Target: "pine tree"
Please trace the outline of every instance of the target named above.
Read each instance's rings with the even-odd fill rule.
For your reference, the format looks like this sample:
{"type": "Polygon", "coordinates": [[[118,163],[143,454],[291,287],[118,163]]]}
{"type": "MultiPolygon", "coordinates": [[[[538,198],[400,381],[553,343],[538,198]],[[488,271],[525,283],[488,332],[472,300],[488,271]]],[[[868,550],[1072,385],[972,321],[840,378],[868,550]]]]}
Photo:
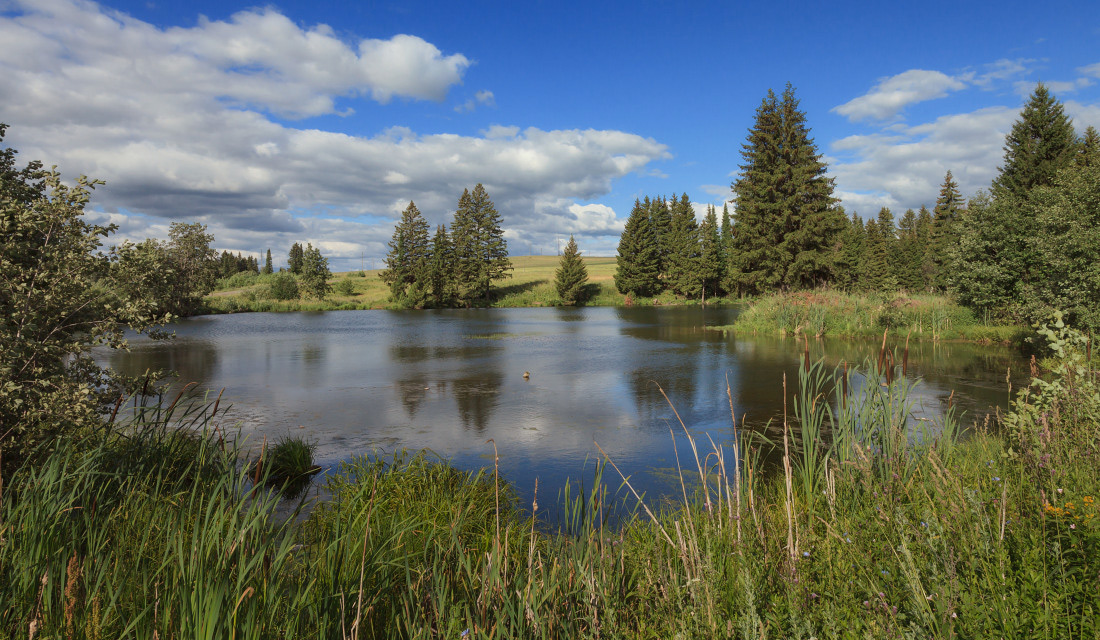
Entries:
{"type": "Polygon", "coordinates": [[[512,265],[508,257],[507,245],[501,226],[501,218],[483,186],[479,182],[472,192],[465,190],[459,201],[454,220],[452,239],[454,244],[456,269],[461,294],[468,299],[477,298],[488,301],[492,281],[511,276],[512,265]]]}
{"type": "Polygon", "coordinates": [[[265,261],[262,271],[263,274],[269,274],[273,273],[273,266],[272,257],[270,249],[267,249],[265,261]]]}
{"type": "Polygon", "coordinates": [[[1100,135],[1094,127],[1090,125],[1087,128],[1079,146],[1077,157],[1077,165],[1087,167],[1100,165],[1100,135]]]}
{"type": "Polygon", "coordinates": [[[323,257],[319,249],[313,247],[311,243],[307,243],[307,246],[303,252],[300,279],[300,288],[303,294],[322,300],[332,289],[329,282],[332,276],[328,266],[328,259],[323,257]]]}
{"type": "Polygon", "coordinates": [[[428,270],[428,288],[432,306],[445,307],[453,305],[457,296],[456,283],[454,272],[454,253],[452,244],[447,232],[445,225],[439,225],[435,235],[432,240],[428,270]]]}
{"type": "Polygon", "coordinates": [[[963,200],[950,170],[946,174],[933,213],[933,221],[931,233],[931,260],[934,265],[933,286],[940,291],[945,290],[947,285],[947,275],[946,270],[950,256],[958,239],[957,223],[963,209],[963,200]]]}
{"type": "Polygon", "coordinates": [[[667,238],[666,281],[668,287],[679,295],[690,298],[698,297],[703,283],[700,274],[700,250],[699,231],[690,199],[686,193],[678,200],[674,199],[671,209],[671,222],[667,238]]]}
{"type": "Polygon", "coordinates": [[[709,292],[712,297],[721,296],[721,284],[723,280],[725,259],[723,249],[723,243],[715,209],[713,205],[709,205],[704,221],[699,227],[700,247],[699,274],[704,296],[709,292]]]}
{"type": "Polygon", "coordinates": [[[835,281],[838,287],[845,291],[851,292],[859,289],[863,258],[866,243],[864,223],[854,211],[841,235],[840,246],[835,267],[835,281]]]}
{"type": "Polygon", "coordinates": [[[668,274],[672,240],[672,213],[668,201],[661,195],[650,200],[647,196],[645,202],[648,208],[650,220],[650,227],[653,233],[653,241],[657,251],[659,267],[658,271],[662,279],[660,289],[664,289],[664,282],[668,274]]]}
{"type": "Polygon", "coordinates": [[[1046,86],[1039,83],[1022,110],[1020,118],[1015,122],[1005,141],[1004,163],[993,183],[993,197],[998,198],[1008,193],[1023,199],[1034,187],[1052,184],[1057,173],[1074,159],[1077,152],[1077,138],[1070,120],[1065,114],[1062,104],[1051,94],[1046,86]]]}
{"type": "Polygon", "coordinates": [[[817,151],[792,86],[788,83],[781,102],[771,90],[757,109],[755,122],[742,149],[741,175],[732,185],[737,208],[734,232],[734,281],[742,293],[757,293],[774,289],[811,287],[829,280],[834,272],[834,257],[844,225],[843,214],[839,213],[833,193],[833,182],[825,176],[827,168],[817,151]]]}
{"type": "Polygon", "coordinates": [[[586,285],[588,281],[588,276],[586,268],[572,234],[561,258],[559,266],[555,274],[555,288],[564,305],[570,306],[584,302],[586,295],[586,285]]]}
{"type": "Polygon", "coordinates": [[[899,277],[898,238],[893,213],[888,207],[882,207],[877,217],[877,229],[886,265],[886,270],[882,277],[881,289],[888,292],[895,292],[898,288],[899,277]]]}
{"type": "Polygon", "coordinates": [[[918,212],[916,230],[919,244],[921,248],[921,281],[920,290],[928,292],[934,290],[936,273],[935,250],[932,244],[934,222],[931,212],[923,204],[918,212]]]}
{"type": "Polygon", "coordinates": [[[294,243],[289,251],[288,264],[288,269],[291,273],[296,275],[301,273],[303,262],[303,249],[300,243],[294,243]]]}
{"type": "Polygon", "coordinates": [[[923,255],[923,250],[919,240],[917,227],[918,221],[917,214],[911,209],[907,209],[900,220],[898,226],[897,259],[895,263],[899,286],[910,292],[920,291],[922,287],[922,277],[921,266],[923,255]]]}
{"type": "Polygon", "coordinates": [[[864,251],[861,261],[860,283],[863,290],[878,292],[886,290],[892,281],[884,236],[876,219],[869,219],[865,226],[865,238],[864,251]]]}
{"type": "Polygon", "coordinates": [[[654,237],[649,214],[649,207],[636,200],[634,206],[621,235],[618,247],[617,266],[614,281],[619,293],[647,297],[658,291],[660,262],[659,253],[654,237]]]}
{"type": "Polygon", "coordinates": [[[385,259],[385,268],[378,276],[389,285],[393,300],[407,306],[413,307],[422,305],[428,287],[429,235],[429,226],[414,203],[410,201],[401,218],[388,245],[389,251],[385,259]]]}

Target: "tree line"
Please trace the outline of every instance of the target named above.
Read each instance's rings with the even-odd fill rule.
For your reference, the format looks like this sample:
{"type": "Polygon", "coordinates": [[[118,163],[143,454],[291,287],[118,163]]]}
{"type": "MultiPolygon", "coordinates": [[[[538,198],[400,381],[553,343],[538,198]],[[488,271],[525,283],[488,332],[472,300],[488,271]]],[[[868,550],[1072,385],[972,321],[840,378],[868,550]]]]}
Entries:
{"type": "Polygon", "coordinates": [[[1005,140],[1004,162],[989,190],[964,199],[950,170],[946,174],[933,209],[906,210],[898,220],[888,207],[864,221],[856,212],[849,217],[833,195],[834,187],[793,90],[789,83],[780,97],[770,90],[759,106],[741,152],[740,175],[731,183],[733,215],[726,204],[720,222],[712,205],[698,223],[688,195],[637,199],[619,241],[615,284],[620,293],[647,297],[666,291],[685,297],[746,296],[820,287],[857,292],[945,292],[987,319],[1034,323],[1060,308],[1075,322],[1100,329],[1100,137],[1091,125],[1078,137],[1063,108],[1042,83],[1037,86],[1005,140]]]}
{"type": "Polygon", "coordinates": [[[449,233],[445,225],[439,225],[429,239],[429,225],[415,204],[411,201],[404,211],[388,244],[389,250],[379,277],[389,286],[393,300],[405,308],[448,307],[486,302],[490,299],[492,281],[511,276],[512,266],[502,228],[502,218],[480,182],[472,191],[465,189],[459,199],[449,233]]]}

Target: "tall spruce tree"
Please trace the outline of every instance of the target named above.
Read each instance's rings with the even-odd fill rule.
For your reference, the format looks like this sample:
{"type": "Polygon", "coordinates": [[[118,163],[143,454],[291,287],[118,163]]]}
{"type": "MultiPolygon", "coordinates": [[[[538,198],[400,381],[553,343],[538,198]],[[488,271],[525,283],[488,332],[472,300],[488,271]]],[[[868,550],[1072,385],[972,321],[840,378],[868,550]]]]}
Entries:
{"type": "Polygon", "coordinates": [[[555,288],[563,304],[569,306],[584,302],[586,297],[586,287],[588,280],[587,270],[572,234],[561,257],[558,269],[555,274],[555,288]]]}
{"type": "Polygon", "coordinates": [[[725,259],[721,234],[714,205],[708,205],[707,213],[699,229],[700,245],[699,274],[702,285],[704,298],[709,293],[711,297],[717,297],[721,295],[721,288],[724,275],[724,269],[725,259]]]}
{"type": "Polygon", "coordinates": [[[636,199],[621,236],[617,252],[617,264],[614,280],[617,290],[621,293],[645,297],[655,294],[659,289],[660,256],[651,224],[649,207],[636,199]]]}
{"type": "Polygon", "coordinates": [[[887,267],[883,277],[881,288],[885,291],[893,292],[898,289],[899,277],[898,238],[894,215],[888,207],[882,207],[877,217],[877,227],[887,267]]]}
{"type": "Polygon", "coordinates": [[[273,273],[273,263],[272,259],[271,250],[267,248],[265,262],[262,271],[263,274],[269,274],[273,273]]]}
{"type": "Polygon", "coordinates": [[[460,198],[452,227],[452,239],[454,246],[456,271],[461,293],[467,300],[476,298],[488,301],[492,281],[511,276],[512,265],[508,257],[507,244],[501,227],[502,219],[482,184],[478,183],[472,192],[466,189],[460,198]]]}
{"type": "Polygon", "coordinates": [[[895,264],[899,286],[909,292],[919,291],[922,287],[922,276],[921,267],[923,255],[923,250],[918,237],[918,221],[917,214],[910,208],[903,214],[898,224],[897,258],[895,264]]]}
{"type": "Polygon", "coordinates": [[[920,290],[928,292],[934,290],[936,274],[935,251],[932,245],[934,222],[932,214],[923,204],[918,212],[916,229],[917,237],[921,247],[921,281],[920,290]]]}
{"type": "Polygon", "coordinates": [[[993,183],[993,197],[998,198],[1010,193],[1018,198],[1025,198],[1034,187],[1052,184],[1058,172],[1072,162],[1078,150],[1077,139],[1070,119],[1064,113],[1063,105],[1052,95],[1044,84],[1039,82],[1005,140],[1004,151],[1004,163],[993,183]]]}
{"type": "Polygon", "coordinates": [[[1100,135],[1094,127],[1090,125],[1086,129],[1084,136],[1082,137],[1077,156],[1077,162],[1079,166],[1093,166],[1100,165],[1100,135]]]}
{"type": "Polygon", "coordinates": [[[836,258],[834,282],[843,291],[851,292],[858,290],[865,242],[865,233],[862,221],[854,211],[849,221],[846,217],[846,226],[840,237],[840,247],[836,258]]]}
{"type": "Polygon", "coordinates": [[[792,86],[788,83],[781,101],[770,91],[757,109],[755,121],[742,148],[741,174],[732,186],[737,208],[734,232],[734,279],[740,292],[752,294],[779,288],[803,288],[822,283],[832,278],[834,257],[845,220],[835,204],[832,180],[825,176],[827,168],[816,148],[792,86]]]}
{"type": "Polygon", "coordinates": [[[649,211],[650,223],[659,262],[659,272],[662,281],[660,288],[664,289],[664,283],[667,278],[673,241],[672,236],[672,211],[668,200],[663,196],[657,196],[650,200],[647,195],[646,202],[649,211]]]}
{"type": "Polygon", "coordinates": [[[294,243],[290,249],[288,259],[288,270],[293,274],[300,274],[303,263],[303,253],[304,253],[301,243],[294,243]]]}
{"type": "Polygon", "coordinates": [[[949,169],[945,176],[933,213],[933,222],[931,232],[931,260],[934,265],[933,287],[941,291],[946,289],[948,277],[947,270],[950,259],[958,240],[958,221],[964,208],[964,201],[949,169]]]}
{"type": "Polygon", "coordinates": [[[890,271],[885,239],[877,220],[872,218],[867,220],[865,227],[865,237],[864,250],[861,261],[860,285],[862,290],[873,291],[885,291],[891,282],[890,271]]]}
{"type": "Polygon", "coordinates": [[[428,265],[430,256],[429,233],[429,226],[414,202],[410,201],[397,225],[389,243],[389,251],[385,259],[385,268],[379,274],[379,278],[389,286],[393,300],[405,306],[419,306],[423,304],[428,288],[428,265]]]}
{"type": "Polygon", "coordinates": [[[431,243],[428,267],[428,281],[427,286],[431,305],[435,307],[448,307],[454,304],[457,296],[456,281],[454,274],[455,265],[453,245],[447,233],[445,225],[439,225],[431,243]]]}
{"type": "Polygon", "coordinates": [[[688,196],[685,192],[677,201],[674,197],[671,208],[671,221],[666,243],[667,249],[667,265],[665,270],[667,286],[679,295],[691,298],[699,295],[702,285],[700,270],[700,247],[699,232],[693,208],[688,196]]]}

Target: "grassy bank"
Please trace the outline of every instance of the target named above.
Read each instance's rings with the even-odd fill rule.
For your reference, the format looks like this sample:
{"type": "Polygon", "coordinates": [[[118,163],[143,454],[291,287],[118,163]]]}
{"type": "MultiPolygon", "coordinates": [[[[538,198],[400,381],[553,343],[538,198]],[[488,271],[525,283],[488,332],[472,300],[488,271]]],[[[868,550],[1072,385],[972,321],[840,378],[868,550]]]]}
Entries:
{"type": "Polygon", "coordinates": [[[301,523],[277,515],[278,498],[225,441],[213,407],[180,403],[138,415],[127,427],[112,429],[91,446],[62,441],[43,465],[18,472],[0,495],[0,629],[13,637],[163,638],[280,638],[877,637],[1096,637],[1100,630],[1100,388],[1082,336],[1053,326],[1051,371],[1023,391],[998,433],[981,432],[961,442],[950,410],[942,424],[914,422],[907,411],[912,382],[898,376],[848,375],[815,364],[791,382],[780,469],[764,472],[757,464],[768,444],[743,433],[734,451],[693,442],[684,458],[683,485],[704,487],[663,505],[644,503],[621,530],[605,526],[612,505],[600,491],[566,492],[562,520],[543,528],[492,469],[463,473],[425,454],[355,457],[328,481],[332,498],[301,523]]]}
{"type": "MultiPolygon", "coordinates": [[[[333,292],[323,300],[302,299],[278,300],[271,295],[271,285],[274,275],[259,275],[243,273],[220,281],[214,293],[206,298],[205,303],[210,313],[229,313],[247,311],[304,311],[396,308],[387,287],[378,276],[379,270],[334,273],[333,292]]],[[[553,284],[560,259],[555,256],[520,256],[511,258],[514,268],[513,277],[494,282],[492,306],[501,308],[553,306],[561,303],[553,284]]],[[[618,292],[614,286],[615,257],[584,257],[589,277],[587,306],[659,305],[684,304],[684,300],[665,292],[655,298],[633,299],[618,292]]]]}
{"type": "Polygon", "coordinates": [[[771,295],[754,301],[733,325],[711,328],[718,330],[749,334],[771,334],[852,337],[881,337],[884,331],[899,337],[911,336],[915,340],[966,340],[984,343],[1006,343],[1017,342],[1030,333],[1021,327],[988,324],[975,316],[972,311],[955,303],[943,296],[925,294],[921,295],[847,294],[834,291],[815,291],[771,295]]]}

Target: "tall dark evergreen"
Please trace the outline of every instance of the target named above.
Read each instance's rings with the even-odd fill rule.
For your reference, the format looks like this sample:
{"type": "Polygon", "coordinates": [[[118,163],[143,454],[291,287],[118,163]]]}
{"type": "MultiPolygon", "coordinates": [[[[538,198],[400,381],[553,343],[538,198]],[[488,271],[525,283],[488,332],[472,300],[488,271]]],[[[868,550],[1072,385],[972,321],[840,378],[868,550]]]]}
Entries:
{"type": "Polygon", "coordinates": [[[511,276],[512,265],[508,257],[507,243],[503,236],[502,219],[483,186],[479,182],[472,192],[466,189],[460,198],[452,227],[452,238],[455,254],[455,267],[461,295],[468,299],[488,300],[492,281],[511,276]]]}
{"type": "Polygon", "coordinates": [[[290,249],[288,259],[288,270],[294,274],[300,274],[302,269],[304,251],[302,245],[299,243],[294,243],[290,249]]]}
{"type": "Polygon", "coordinates": [[[1024,198],[1034,187],[1052,184],[1058,172],[1072,162],[1078,150],[1077,139],[1070,119],[1064,112],[1063,106],[1049,91],[1045,85],[1039,83],[1025,105],[1020,116],[1005,139],[1004,152],[1004,163],[993,183],[993,197],[998,198],[1010,193],[1018,198],[1024,198]]]}
{"type": "Polygon", "coordinates": [[[699,276],[702,286],[704,297],[708,295],[715,297],[720,296],[724,272],[725,258],[721,234],[715,208],[709,204],[706,216],[699,228],[700,243],[699,250],[699,276]]]}
{"type": "Polygon", "coordinates": [[[273,273],[273,264],[272,257],[270,249],[267,249],[266,254],[265,262],[262,271],[263,274],[269,274],[273,273]]]}
{"type": "Polygon", "coordinates": [[[620,238],[617,254],[617,265],[614,280],[617,289],[620,293],[646,297],[659,291],[660,258],[651,224],[649,207],[636,200],[620,238]]]}
{"type": "Polygon", "coordinates": [[[860,266],[860,288],[869,291],[884,291],[888,289],[891,282],[889,275],[890,269],[884,235],[876,219],[868,219],[865,226],[865,235],[864,250],[860,266]]]}
{"type": "Polygon", "coordinates": [[[422,306],[428,289],[429,235],[429,226],[414,203],[410,201],[397,225],[389,243],[389,251],[385,259],[385,268],[378,275],[389,287],[394,300],[406,306],[422,306]]]}
{"type": "Polygon", "coordinates": [[[898,235],[895,266],[899,286],[909,292],[916,292],[921,290],[923,285],[922,272],[923,249],[918,236],[918,220],[916,212],[908,208],[899,221],[898,226],[898,235]]]}
{"type": "Polygon", "coordinates": [[[932,245],[934,222],[932,214],[925,205],[922,205],[917,215],[916,233],[921,249],[921,281],[920,290],[927,292],[932,291],[935,285],[936,272],[935,251],[932,245]]]}
{"type": "Polygon", "coordinates": [[[946,289],[948,277],[947,271],[950,259],[958,240],[958,222],[964,208],[964,202],[951,173],[948,169],[934,208],[930,242],[931,246],[931,260],[934,265],[933,287],[941,291],[946,289]]]}
{"type": "Polygon", "coordinates": [[[1094,127],[1090,125],[1087,128],[1079,146],[1077,157],[1077,162],[1079,166],[1095,166],[1100,164],[1100,135],[1094,127]]]}
{"type": "Polygon", "coordinates": [[[854,211],[840,238],[840,249],[837,255],[834,281],[839,288],[845,291],[851,292],[859,289],[863,257],[865,249],[865,231],[863,221],[854,211]]]}
{"type": "Polygon", "coordinates": [[[588,280],[587,270],[572,234],[561,257],[558,269],[555,274],[555,288],[563,304],[569,306],[585,302],[586,287],[588,280]]]}
{"type": "Polygon", "coordinates": [[[877,228],[879,236],[878,240],[881,244],[887,267],[882,275],[881,289],[885,291],[896,291],[899,286],[899,272],[898,239],[894,216],[891,210],[887,207],[882,207],[877,217],[877,228]]]}
{"type": "Polygon", "coordinates": [[[670,227],[666,241],[667,251],[665,274],[667,286],[678,295],[693,298],[699,295],[703,284],[700,272],[700,247],[699,232],[693,207],[686,192],[678,200],[674,199],[670,208],[670,227]]]}
{"type": "Polygon", "coordinates": [[[454,257],[453,245],[447,233],[445,225],[439,225],[432,240],[428,268],[428,292],[432,306],[439,307],[445,307],[453,305],[457,296],[456,281],[454,275],[455,262],[454,257]]]}
{"type": "Polygon", "coordinates": [[[649,212],[650,222],[659,261],[659,270],[662,280],[661,288],[664,288],[664,281],[667,277],[669,266],[670,254],[672,250],[672,212],[669,203],[664,196],[658,196],[650,200],[647,195],[645,202],[649,212]]]}
{"type": "Polygon", "coordinates": [[[845,220],[836,205],[832,180],[825,176],[827,168],[816,148],[793,88],[789,83],[780,101],[771,90],[757,109],[755,121],[742,148],[741,174],[732,186],[737,209],[734,231],[734,280],[740,292],[753,294],[776,289],[811,287],[831,279],[834,271],[834,259],[845,220]]]}

